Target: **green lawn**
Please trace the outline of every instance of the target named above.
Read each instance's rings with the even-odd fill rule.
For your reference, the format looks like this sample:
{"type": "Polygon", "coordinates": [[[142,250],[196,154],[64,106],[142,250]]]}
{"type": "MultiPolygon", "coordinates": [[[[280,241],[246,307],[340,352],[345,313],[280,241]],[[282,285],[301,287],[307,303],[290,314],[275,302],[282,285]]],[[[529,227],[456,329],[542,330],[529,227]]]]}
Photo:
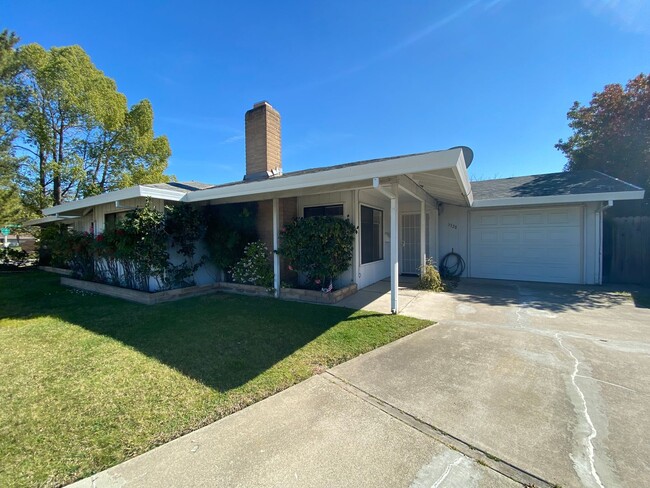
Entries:
{"type": "Polygon", "coordinates": [[[359,312],[341,308],[294,303],[270,299],[218,294],[153,306],[139,305],[59,287],[57,276],[38,272],[0,274],[0,486],[58,486],[106,468],[209,423],[286,388],[318,372],[427,326],[428,322],[406,317],[359,312]]]}

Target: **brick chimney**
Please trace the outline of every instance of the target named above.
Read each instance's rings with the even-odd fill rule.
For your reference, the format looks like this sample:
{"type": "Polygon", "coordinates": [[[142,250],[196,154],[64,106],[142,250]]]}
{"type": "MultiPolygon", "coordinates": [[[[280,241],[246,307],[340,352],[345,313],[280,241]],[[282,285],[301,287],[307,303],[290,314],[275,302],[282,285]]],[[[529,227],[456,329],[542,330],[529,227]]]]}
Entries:
{"type": "Polygon", "coordinates": [[[268,102],[262,101],[254,105],[252,109],[245,113],[246,165],[246,174],[243,180],[254,180],[263,179],[282,174],[281,157],[281,138],[280,115],[268,102]]]}

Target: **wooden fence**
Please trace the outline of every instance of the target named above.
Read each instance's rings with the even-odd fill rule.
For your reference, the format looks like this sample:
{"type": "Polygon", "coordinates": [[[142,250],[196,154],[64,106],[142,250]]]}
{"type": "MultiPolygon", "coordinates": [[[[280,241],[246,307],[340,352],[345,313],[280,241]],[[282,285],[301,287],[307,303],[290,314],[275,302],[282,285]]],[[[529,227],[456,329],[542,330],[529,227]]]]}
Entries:
{"type": "Polygon", "coordinates": [[[650,284],[650,216],[637,216],[633,217],[616,217],[604,220],[604,249],[603,261],[604,281],[609,283],[650,284]]]}

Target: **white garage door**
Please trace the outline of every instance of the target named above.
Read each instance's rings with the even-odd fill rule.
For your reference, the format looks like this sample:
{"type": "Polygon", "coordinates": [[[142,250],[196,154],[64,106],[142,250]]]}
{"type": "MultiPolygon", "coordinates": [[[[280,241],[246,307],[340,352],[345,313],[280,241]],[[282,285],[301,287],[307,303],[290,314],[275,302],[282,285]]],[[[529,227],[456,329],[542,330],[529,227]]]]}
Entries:
{"type": "Polygon", "coordinates": [[[581,207],[549,207],[532,209],[471,210],[470,251],[470,272],[472,277],[500,279],[568,283],[582,283],[582,212],[581,207]]]}

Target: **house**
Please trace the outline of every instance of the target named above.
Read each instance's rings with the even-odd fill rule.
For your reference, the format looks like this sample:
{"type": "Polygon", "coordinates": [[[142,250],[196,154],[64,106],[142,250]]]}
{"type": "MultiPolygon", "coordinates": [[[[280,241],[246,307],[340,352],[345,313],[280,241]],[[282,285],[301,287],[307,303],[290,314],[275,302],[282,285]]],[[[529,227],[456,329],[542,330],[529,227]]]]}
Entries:
{"type": "MultiPolygon", "coordinates": [[[[143,204],[148,196],[161,211],[167,202],[184,202],[200,205],[217,205],[236,202],[258,202],[258,232],[270,249],[277,249],[281,226],[297,217],[320,215],[348,216],[358,228],[352,265],[338,280],[338,284],[356,283],[360,289],[385,278],[391,277],[391,310],[398,310],[398,276],[402,273],[416,273],[427,255],[439,260],[452,250],[463,257],[466,265],[462,276],[484,278],[586,284],[600,284],[602,280],[602,231],[603,211],[617,201],[643,198],[644,192],[641,188],[594,171],[550,174],[471,182],[466,171],[473,158],[473,152],[466,147],[364,161],[287,173],[282,172],[280,115],[270,104],[261,101],[245,114],[246,173],[242,181],[220,185],[208,185],[194,182],[141,185],[43,209],[44,218],[31,223],[38,224],[67,220],[78,230],[98,232],[130,208],[143,204]]],[[[280,290],[280,258],[274,255],[275,289],[280,290]]]]}

